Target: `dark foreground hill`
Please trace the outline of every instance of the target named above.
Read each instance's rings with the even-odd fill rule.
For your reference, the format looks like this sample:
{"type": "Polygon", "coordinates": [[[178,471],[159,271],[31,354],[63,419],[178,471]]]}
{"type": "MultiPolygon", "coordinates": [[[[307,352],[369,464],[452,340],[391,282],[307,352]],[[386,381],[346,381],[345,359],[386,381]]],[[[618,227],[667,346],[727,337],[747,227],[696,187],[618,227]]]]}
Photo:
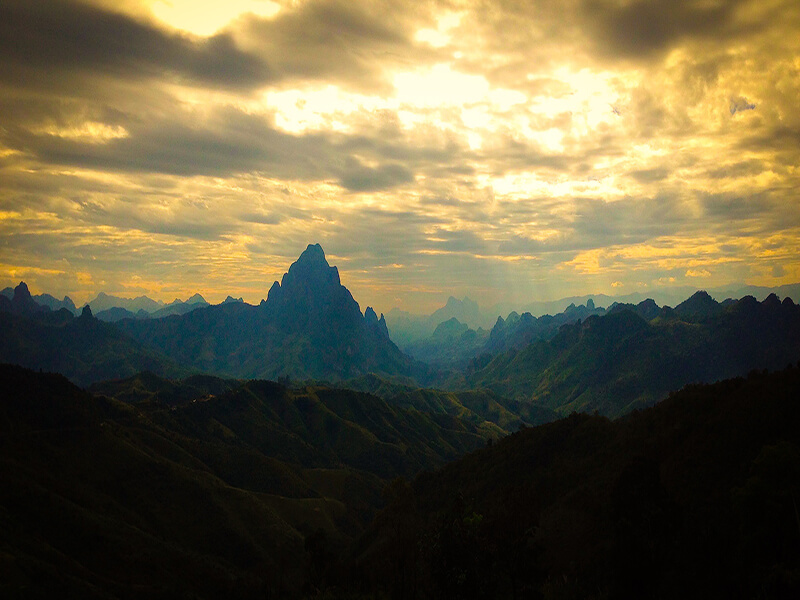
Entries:
{"type": "Polygon", "coordinates": [[[613,422],[603,417],[576,414],[551,424],[525,429],[451,464],[437,473],[420,475],[411,485],[398,481],[386,492],[393,499],[361,542],[348,582],[328,571],[328,584],[394,598],[795,598],[800,594],[800,368],[769,374],[754,372],[748,378],[686,388],[654,407],[613,422]]]}
{"type": "Polygon", "coordinates": [[[293,390],[269,381],[237,382],[194,376],[178,384],[147,374],[96,387],[107,396],[92,395],[77,388],[60,375],[40,374],[16,366],[0,365],[0,598],[252,598],[297,597],[314,589],[318,552],[344,554],[349,540],[364,528],[382,502],[381,491],[388,479],[438,467],[483,445],[494,432],[447,415],[434,416],[394,407],[369,394],[315,387],[293,390]]]}

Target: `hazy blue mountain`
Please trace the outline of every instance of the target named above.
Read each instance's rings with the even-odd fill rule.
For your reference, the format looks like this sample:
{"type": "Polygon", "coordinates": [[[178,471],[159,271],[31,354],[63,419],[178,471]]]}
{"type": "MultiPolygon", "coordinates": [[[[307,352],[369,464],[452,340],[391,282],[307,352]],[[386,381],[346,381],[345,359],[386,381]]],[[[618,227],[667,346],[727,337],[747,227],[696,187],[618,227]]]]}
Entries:
{"type": "MultiPolygon", "coordinates": [[[[800,308],[787,298],[782,303],[773,294],[761,303],[750,297],[722,305],[703,292],[699,292],[673,309],[663,308],[657,317],[648,321],[635,312],[624,308],[563,326],[553,339],[536,341],[520,349],[514,349],[482,361],[476,360],[467,379],[471,385],[491,389],[503,396],[540,405],[564,414],[574,411],[593,412],[614,416],[651,404],[689,383],[710,381],[747,374],[752,369],[776,369],[800,360],[800,308]]],[[[639,305],[649,315],[651,304],[639,305]]]]}
{"type": "MultiPolygon", "coordinates": [[[[170,377],[185,375],[190,371],[179,366],[157,351],[145,348],[110,324],[102,322],[92,316],[90,307],[85,306],[80,317],[76,317],[66,309],[55,311],[40,307],[30,312],[0,312],[0,362],[15,364],[29,368],[61,373],[79,385],[87,385],[97,381],[130,376],[145,369],[170,377]]],[[[14,296],[20,299],[18,305],[26,306],[23,292],[14,296]]]]}
{"type": "Polygon", "coordinates": [[[358,304],[340,281],[337,268],[329,266],[320,245],[309,245],[279,282],[274,282],[266,299],[258,307],[242,302],[228,302],[195,310],[185,315],[145,321],[122,321],[120,326],[140,342],[162,350],[178,362],[207,372],[239,377],[247,377],[339,380],[371,372],[410,375],[414,364],[390,341],[383,314],[379,318],[369,306],[363,315],[358,304]]]}
{"type": "Polygon", "coordinates": [[[450,295],[445,306],[435,311],[428,317],[428,321],[435,326],[447,320],[454,318],[467,325],[473,328],[491,324],[491,318],[488,318],[481,310],[478,304],[467,297],[460,300],[450,295]]]}
{"type": "Polygon", "coordinates": [[[463,368],[473,358],[482,351],[489,337],[489,332],[481,328],[476,330],[472,329],[465,323],[460,322],[457,318],[453,317],[438,325],[429,337],[409,343],[404,348],[409,355],[418,360],[436,366],[455,368],[463,368]]]}
{"type": "Polygon", "coordinates": [[[101,321],[113,323],[125,319],[146,319],[151,317],[151,314],[142,309],[135,313],[122,307],[113,307],[97,312],[94,316],[101,321]]]}
{"type": "Polygon", "coordinates": [[[394,308],[386,316],[389,329],[392,340],[405,350],[409,352],[409,346],[432,335],[440,324],[453,318],[473,329],[491,326],[492,318],[483,312],[477,303],[466,297],[462,301],[450,295],[446,304],[429,315],[417,315],[394,308]]]}
{"type": "Polygon", "coordinates": [[[166,317],[172,315],[181,315],[209,305],[201,295],[196,294],[186,301],[177,299],[159,309],[149,312],[143,308],[136,310],[130,310],[121,306],[116,306],[96,312],[95,315],[98,319],[108,322],[117,322],[124,319],[147,319],[152,318],[156,319],[166,317]]]}
{"type": "Polygon", "coordinates": [[[113,308],[123,308],[134,313],[138,312],[140,309],[145,311],[151,313],[163,308],[164,303],[159,301],[153,300],[146,296],[141,296],[134,298],[125,298],[106,294],[105,292],[100,292],[97,297],[92,300],[88,303],[91,308],[93,313],[96,313],[113,308]]]}
{"type": "Polygon", "coordinates": [[[537,340],[546,340],[554,336],[562,325],[572,323],[590,316],[605,314],[606,310],[601,307],[596,307],[591,297],[584,305],[571,304],[565,308],[563,312],[553,315],[546,314],[536,318],[528,311],[520,315],[515,312],[510,313],[506,319],[499,317],[491,331],[489,338],[482,349],[482,353],[497,354],[508,350],[521,348],[537,340]]]}
{"type": "Polygon", "coordinates": [[[36,303],[40,305],[45,306],[54,311],[64,308],[77,315],[79,312],[74,303],[69,296],[65,296],[63,300],[59,300],[51,295],[49,294],[41,294],[39,295],[34,295],[33,298],[36,303]]]}
{"type": "Polygon", "coordinates": [[[195,294],[184,302],[178,299],[149,315],[153,318],[160,318],[172,315],[178,315],[185,314],[199,308],[209,306],[209,303],[199,294],[195,294]]]}
{"type": "Polygon", "coordinates": [[[521,314],[512,311],[506,318],[498,317],[490,332],[478,327],[476,331],[454,317],[438,324],[434,331],[429,336],[407,344],[403,349],[414,358],[440,368],[464,369],[471,360],[481,356],[493,356],[511,349],[519,349],[536,340],[545,340],[554,336],[562,325],[574,322],[592,315],[602,315],[606,313],[606,309],[595,307],[593,300],[589,299],[585,305],[578,306],[571,304],[562,312],[555,315],[544,315],[536,318],[528,312],[521,314]]]}

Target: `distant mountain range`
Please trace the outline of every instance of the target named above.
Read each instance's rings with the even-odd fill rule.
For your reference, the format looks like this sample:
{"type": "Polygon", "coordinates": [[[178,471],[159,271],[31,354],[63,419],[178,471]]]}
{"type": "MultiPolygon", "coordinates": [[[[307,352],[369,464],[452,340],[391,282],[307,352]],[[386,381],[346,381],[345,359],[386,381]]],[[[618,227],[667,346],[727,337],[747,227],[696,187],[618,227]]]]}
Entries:
{"type": "MultiPolygon", "coordinates": [[[[35,301],[24,283],[15,289],[11,299],[0,295],[0,361],[60,372],[82,385],[127,376],[146,369],[166,378],[201,373],[244,379],[332,382],[380,394],[385,400],[405,392],[410,405],[428,410],[435,405],[447,414],[468,414],[473,410],[457,397],[416,396],[408,393],[421,386],[454,392],[490,389],[498,403],[520,423],[539,422],[574,410],[616,416],[655,403],[686,384],[746,374],[750,369],[777,369],[800,359],[800,308],[789,299],[770,294],[761,302],[752,296],[719,302],[703,291],[669,309],[650,299],[636,303],[613,303],[606,309],[590,298],[582,305],[569,304],[563,312],[537,317],[527,311],[496,318],[492,329],[471,328],[466,321],[480,318],[478,304],[453,298],[423,323],[432,334],[407,345],[403,353],[390,338],[386,318],[367,306],[363,313],[318,244],[310,245],[257,307],[232,298],[211,307],[199,296],[158,309],[178,313],[158,318],[132,318],[123,307],[106,308],[108,323],[101,323],[88,306],[77,319],[66,307],[53,311],[35,301]]],[[[99,307],[116,301],[103,295],[99,307]]]]}
{"type": "MultiPolygon", "coordinates": [[[[597,307],[609,308],[615,304],[637,304],[649,299],[663,306],[675,306],[701,289],[684,286],[683,287],[657,289],[644,293],[640,292],[616,296],[596,294],[568,297],[550,301],[536,301],[519,305],[507,303],[497,304],[490,307],[481,307],[474,301],[466,297],[460,300],[452,296],[448,299],[445,306],[428,315],[415,314],[394,308],[385,315],[392,339],[406,352],[413,343],[430,338],[439,324],[453,318],[473,329],[490,329],[500,316],[514,314],[523,315],[527,313],[534,317],[559,314],[569,310],[570,306],[586,306],[588,302],[597,307]]],[[[789,297],[800,304],[800,283],[772,287],[741,285],[731,285],[703,290],[719,302],[729,299],[740,299],[746,296],[752,296],[761,302],[772,293],[781,298],[789,297]]]]}
{"type": "Polygon", "coordinates": [[[192,371],[180,366],[156,350],[144,347],[109,323],[102,322],[92,316],[91,310],[87,305],[78,318],[65,307],[54,312],[36,303],[32,298],[26,285],[22,283],[16,288],[12,301],[0,295],[0,362],[12,363],[34,369],[62,373],[81,386],[102,380],[129,376],[146,369],[167,377],[178,377],[187,375],[192,371]]]}
{"type": "Polygon", "coordinates": [[[369,307],[362,313],[358,304],[340,281],[338,270],[328,264],[320,245],[309,245],[279,282],[273,284],[266,299],[258,307],[237,301],[195,310],[187,314],[164,319],[126,320],[119,322],[120,329],[140,343],[160,350],[177,362],[202,371],[240,377],[340,380],[371,372],[393,375],[412,375],[413,361],[402,353],[389,338],[385,320],[369,307]]]}
{"type": "MultiPolygon", "coordinates": [[[[76,320],[66,308],[52,313],[35,302],[24,283],[16,288],[11,301],[4,295],[0,305],[7,335],[0,346],[0,360],[61,372],[83,385],[102,379],[132,375],[131,369],[147,356],[149,369],[162,374],[173,373],[176,364],[185,369],[237,377],[246,377],[339,380],[371,372],[411,376],[415,364],[390,341],[384,317],[368,307],[363,314],[350,293],[340,282],[338,270],[328,264],[320,245],[309,245],[279,283],[274,283],[266,300],[256,307],[232,298],[219,305],[209,306],[197,295],[193,303],[175,303],[158,311],[172,310],[178,313],[162,318],[130,319],[124,307],[105,308],[109,320],[116,321],[116,328],[100,326],[90,307],[76,320]],[[74,327],[84,326],[83,345],[75,345],[74,327]],[[104,365],[101,369],[89,359],[90,355],[104,365]],[[89,331],[96,335],[96,339],[86,340],[89,331]],[[132,362],[121,359],[120,353],[131,358],[132,362]]],[[[108,306],[120,300],[101,294],[98,307],[108,306]]],[[[144,311],[142,299],[137,299],[128,307],[144,311]]]]}
{"type": "Polygon", "coordinates": [[[707,382],[746,374],[752,369],[779,369],[800,360],[800,307],[787,298],[782,302],[773,294],[760,303],[752,296],[718,303],[706,292],[698,292],[674,308],[659,308],[653,301],[644,301],[637,305],[616,305],[604,316],[595,315],[562,326],[553,338],[539,340],[495,355],[487,354],[474,360],[466,376],[467,387],[484,387],[504,396],[522,400],[566,414],[575,411],[617,416],[655,403],[688,383],[707,382]]]}

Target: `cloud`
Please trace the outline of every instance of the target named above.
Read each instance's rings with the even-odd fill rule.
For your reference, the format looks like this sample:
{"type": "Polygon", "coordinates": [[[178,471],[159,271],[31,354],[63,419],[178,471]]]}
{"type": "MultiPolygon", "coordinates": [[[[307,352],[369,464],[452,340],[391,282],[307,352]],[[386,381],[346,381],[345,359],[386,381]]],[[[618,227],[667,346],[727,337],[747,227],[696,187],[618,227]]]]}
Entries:
{"type": "Polygon", "coordinates": [[[750,110],[754,110],[757,106],[755,104],[748,102],[747,98],[741,97],[737,97],[730,100],[730,113],[732,116],[739,112],[750,110]]]}
{"type": "Polygon", "coordinates": [[[352,192],[372,192],[388,189],[415,181],[412,173],[402,165],[397,163],[390,163],[376,167],[369,167],[358,164],[346,169],[338,181],[341,186],[352,192]]]}
{"type": "Polygon", "coordinates": [[[406,289],[419,301],[457,293],[529,300],[533,295],[612,290],[613,285],[676,285],[691,272],[709,271],[714,282],[783,280],[795,273],[800,235],[800,114],[797,110],[800,5],[791,1],[544,0],[524,2],[310,0],[284,3],[274,16],[241,15],[207,38],[181,30],[181,13],[174,10],[168,27],[148,12],[148,0],[121,3],[108,0],[11,0],[0,7],[0,241],[4,262],[39,274],[54,270],[67,273],[60,281],[79,285],[69,271],[89,273],[93,282],[130,283],[132,277],[188,288],[200,281],[255,300],[308,243],[320,241],[365,298],[395,299],[406,289]]]}
{"type": "Polygon", "coordinates": [[[633,0],[629,2],[618,2],[614,0],[594,0],[586,3],[585,17],[593,24],[597,32],[598,49],[606,55],[621,55],[627,58],[646,59],[657,53],[665,52],[688,38],[711,39],[719,41],[741,33],[747,28],[736,21],[737,7],[744,4],[747,0],[730,0],[722,2],[706,2],[702,0],[633,0]]]}
{"type": "Polygon", "coordinates": [[[706,269],[688,269],[685,274],[686,277],[695,278],[708,278],[712,275],[710,271],[706,269]]]}
{"type": "Polygon", "coordinates": [[[334,81],[365,90],[387,90],[391,83],[384,75],[387,64],[418,64],[435,54],[414,43],[409,34],[421,23],[429,22],[430,14],[426,5],[384,1],[366,3],[362,2],[310,0],[299,4],[294,10],[285,10],[270,18],[245,16],[232,26],[232,33],[242,46],[264,58],[274,69],[277,77],[287,79],[334,81]]]}
{"type": "Polygon", "coordinates": [[[156,25],[85,3],[66,0],[38,0],[34,2],[11,0],[0,7],[0,51],[3,56],[0,78],[12,86],[47,86],[51,79],[62,81],[76,75],[91,77],[119,77],[136,80],[155,79],[168,75],[196,85],[209,85],[228,88],[250,88],[261,85],[273,79],[268,65],[257,57],[239,49],[229,34],[200,38],[165,30],[156,25]]]}

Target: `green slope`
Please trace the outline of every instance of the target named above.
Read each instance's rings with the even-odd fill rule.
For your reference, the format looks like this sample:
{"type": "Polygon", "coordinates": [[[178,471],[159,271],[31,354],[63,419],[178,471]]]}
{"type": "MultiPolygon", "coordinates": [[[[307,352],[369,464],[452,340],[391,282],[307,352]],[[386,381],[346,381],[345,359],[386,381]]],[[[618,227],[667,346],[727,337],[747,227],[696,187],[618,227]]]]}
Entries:
{"type": "Polygon", "coordinates": [[[61,595],[80,597],[260,597],[284,593],[297,598],[311,578],[306,541],[322,534],[328,547],[342,553],[382,504],[382,490],[389,479],[431,469],[486,444],[487,433],[457,418],[395,407],[369,394],[318,387],[291,389],[266,381],[239,382],[193,377],[178,385],[148,374],[97,386],[105,395],[96,397],[80,390],[61,377],[0,365],[0,459],[4,476],[0,500],[0,550],[6,591],[27,597],[61,595]]]}
{"type": "Polygon", "coordinates": [[[492,598],[794,598],[800,593],[800,523],[796,517],[800,492],[800,367],[771,374],[754,373],[746,379],[727,380],[713,385],[687,387],[656,406],[613,422],[601,416],[575,415],[541,427],[528,428],[408,484],[397,483],[389,490],[392,501],[361,540],[355,563],[365,577],[351,586],[394,597],[421,591],[425,597],[492,598]]]}
{"type": "Polygon", "coordinates": [[[609,416],[617,416],[655,403],[672,391],[692,382],[708,382],[746,374],[752,369],[777,369],[800,359],[800,307],[791,303],[766,300],[762,303],[747,298],[723,307],[719,305],[702,312],[688,310],[697,302],[688,302],[648,322],[630,310],[623,310],[562,327],[558,335],[548,341],[537,341],[520,350],[501,354],[486,364],[478,365],[468,376],[468,382],[473,387],[490,389],[501,395],[556,411],[563,415],[573,412],[597,412],[609,416]]]}

